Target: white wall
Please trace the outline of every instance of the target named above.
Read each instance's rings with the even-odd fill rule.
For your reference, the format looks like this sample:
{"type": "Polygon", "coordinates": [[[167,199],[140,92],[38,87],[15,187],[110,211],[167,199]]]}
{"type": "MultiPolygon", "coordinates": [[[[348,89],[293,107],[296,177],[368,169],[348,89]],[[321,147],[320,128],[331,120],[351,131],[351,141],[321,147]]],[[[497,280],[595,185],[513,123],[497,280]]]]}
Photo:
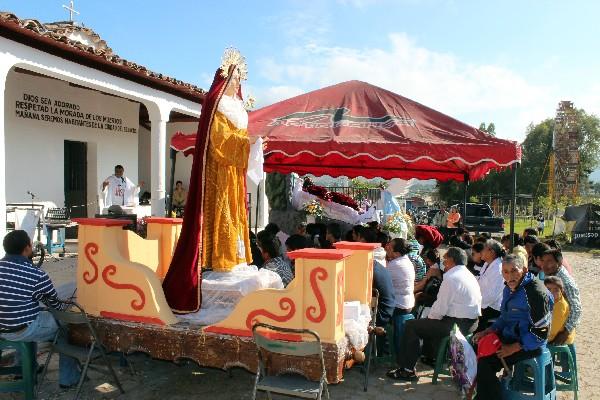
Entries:
{"type": "MultiPolygon", "coordinates": [[[[38,195],[40,201],[51,201],[62,207],[64,203],[64,140],[88,142],[88,202],[96,201],[95,193],[99,192],[100,183],[112,173],[116,164],[124,165],[127,176],[135,182],[138,182],[138,154],[139,104],[123,99],[93,91],[70,86],[67,82],[19,73],[14,71],[9,72],[6,83],[5,100],[6,190],[6,202],[19,202],[28,200],[27,190],[31,190],[38,195]],[[19,117],[16,111],[20,108],[15,102],[24,100],[24,94],[30,94],[79,105],[79,111],[85,114],[90,113],[122,119],[122,125],[133,128],[136,132],[117,132],[104,128],[76,126],[58,122],[49,122],[19,117]]],[[[87,209],[92,213],[95,207],[91,206],[87,209]]]]}

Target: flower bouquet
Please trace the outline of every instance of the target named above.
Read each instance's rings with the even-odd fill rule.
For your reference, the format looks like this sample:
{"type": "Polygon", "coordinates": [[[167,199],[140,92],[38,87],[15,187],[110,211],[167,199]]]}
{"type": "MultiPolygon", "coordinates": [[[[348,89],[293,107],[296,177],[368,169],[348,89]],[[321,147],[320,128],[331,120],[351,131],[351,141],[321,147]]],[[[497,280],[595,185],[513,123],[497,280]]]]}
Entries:
{"type": "Polygon", "coordinates": [[[382,225],[382,230],[389,232],[392,237],[399,237],[406,238],[408,234],[409,228],[405,215],[401,212],[396,212],[387,218],[387,221],[382,225]]]}
{"type": "Polygon", "coordinates": [[[324,209],[320,202],[317,199],[304,203],[302,208],[303,210],[307,215],[307,223],[310,218],[312,221],[314,224],[314,220],[318,217],[322,217],[324,213],[324,209]]]}

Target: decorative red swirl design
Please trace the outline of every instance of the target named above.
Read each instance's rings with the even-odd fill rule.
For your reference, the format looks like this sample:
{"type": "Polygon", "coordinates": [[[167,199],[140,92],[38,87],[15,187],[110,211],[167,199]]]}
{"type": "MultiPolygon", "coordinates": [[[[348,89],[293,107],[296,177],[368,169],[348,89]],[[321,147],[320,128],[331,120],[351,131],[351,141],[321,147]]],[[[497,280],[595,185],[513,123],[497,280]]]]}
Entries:
{"type": "Polygon", "coordinates": [[[344,304],[343,299],[344,299],[343,295],[344,291],[344,270],[339,270],[337,277],[337,307],[338,307],[336,319],[336,326],[340,326],[343,321],[343,314],[344,304]]]}
{"type": "Polygon", "coordinates": [[[328,273],[323,267],[319,267],[312,270],[310,276],[310,284],[313,292],[317,300],[319,307],[319,314],[316,316],[313,315],[317,312],[316,306],[311,306],[307,308],[305,314],[307,318],[312,322],[316,323],[320,323],[324,319],[326,315],[326,305],[322,294],[317,283],[317,279],[323,281],[328,278],[328,273]]]}
{"type": "Polygon", "coordinates": [[[112,276],[116,274],[117,268],[115,265],[107,265],[102,272],[102,277],[105,283],[109,286],[115,289],[133,290],[139,295],[140,299],[138,300],[136,299],[132,300],[130,304],[132,309],[139,311],[144,308],[145,302],[145,296],[143,291],[138,287],[132,284],[122,284],[114,282],[109,279],[109,276],[112,276]]]}
{"type": "Polygon", "coordinates": [[[91,276],[90,271],[85,271],[83,274],[83,279],[87,284],[91,284],[97,280],[98,276],[98,268],[97,264],[93,261],[92,255],[98,254],[99,246],[95,243],[91,242],[86,244],[84,251],[87,259],[89,263],[93,266],[94,272],[93,276],[91,276]]]}
{"type": "Polygon", "coordinates": [[[246,320],[246,324],[247,328],[251,330],[254,320],[258,316],[264,316],[275,321],[280,322],[284,322],[289,320],[294,316],[296,311],[296,307],[294,302],[291,298],[286,297],[279,299],[279,307],[284,311],[288,311],[288,313],[281,316],[278,316],[264,309],[255,310],[249,313],[246,320]]]}

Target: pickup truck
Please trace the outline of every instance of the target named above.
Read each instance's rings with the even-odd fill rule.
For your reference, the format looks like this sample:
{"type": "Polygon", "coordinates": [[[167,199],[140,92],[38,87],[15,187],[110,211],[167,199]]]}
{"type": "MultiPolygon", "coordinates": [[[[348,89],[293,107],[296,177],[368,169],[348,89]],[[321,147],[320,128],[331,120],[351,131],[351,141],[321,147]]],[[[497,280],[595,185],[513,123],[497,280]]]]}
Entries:
{"type": "MultiPolygon", "coordinates": [[[[471,232],[475,232],[504,233],[504,218],[495,217],[493,212],[489,205],[484,203],[467,203],[466,210],[466,223],[464,225],[467,230],[471,232]]],[[[453,205],[458,211],[462,216],[463,210],[463,203],[453,205]]],[[[464,223],[464,215],[461,219],[461,224],[464,223]]]]}

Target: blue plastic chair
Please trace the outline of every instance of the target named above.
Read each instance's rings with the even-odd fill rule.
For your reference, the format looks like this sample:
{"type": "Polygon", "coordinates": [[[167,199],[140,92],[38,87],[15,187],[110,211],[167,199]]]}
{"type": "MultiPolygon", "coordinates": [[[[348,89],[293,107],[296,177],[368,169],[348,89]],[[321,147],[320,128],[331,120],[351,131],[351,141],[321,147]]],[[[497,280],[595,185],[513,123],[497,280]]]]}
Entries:
{"type": "Polygon", "coordinates": [[[544,346],[540,355],[534,358],[521,361],[515,364],[514,369],[513,378],[507,377],[502,380],[503,400],[520,400],[524,399],[539,400],[556,400],[556,390],[552,358],[550,351],[544,346]]]}
{"type": "Polygon", "coordinates": [[[547,346],[552,356],[555,367],[561,367],[559,371],[555,370],[556,388],[557,391],[573,391],[575,400],[578,400],[578,374],[577,370],[575,348],[574,344],[569,345],[553,346],[547,346]]]}
{"type": "Polygon", "coordinates": [[[37,376],[36,375],[37,366],[36,359],[36,343],[32,342],[14,342],[0,339],[0,350],[8,348],[13,348],[20,353],[21,362],[21,366],[9,367],[0,367],[0,375],[22,375],[21,379],[14,381],[4,381],[0,382],[0,392],[24,392],[26,400],[32,400],[35,398],[34,391],[37,376]]]}

